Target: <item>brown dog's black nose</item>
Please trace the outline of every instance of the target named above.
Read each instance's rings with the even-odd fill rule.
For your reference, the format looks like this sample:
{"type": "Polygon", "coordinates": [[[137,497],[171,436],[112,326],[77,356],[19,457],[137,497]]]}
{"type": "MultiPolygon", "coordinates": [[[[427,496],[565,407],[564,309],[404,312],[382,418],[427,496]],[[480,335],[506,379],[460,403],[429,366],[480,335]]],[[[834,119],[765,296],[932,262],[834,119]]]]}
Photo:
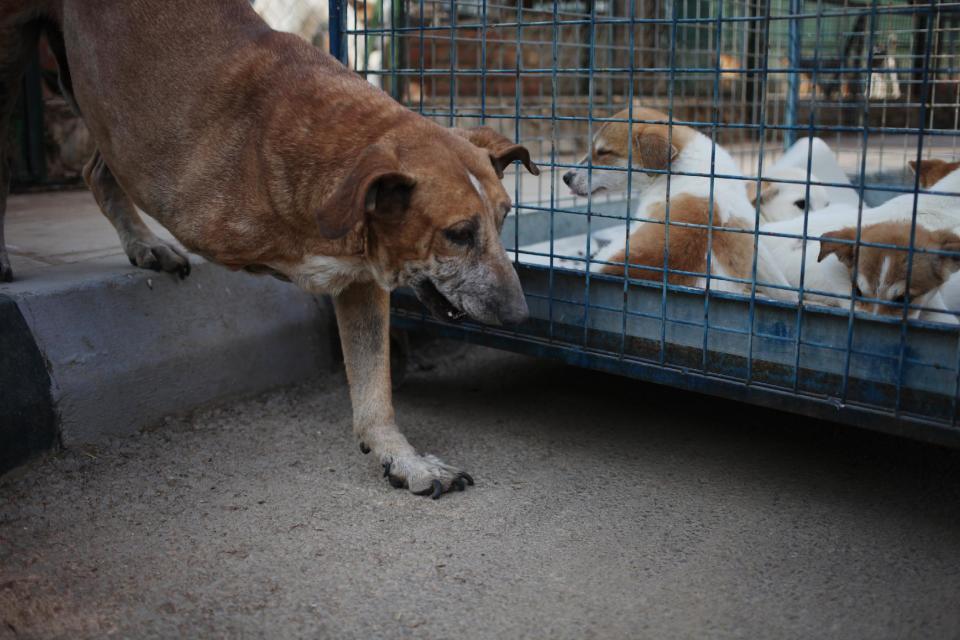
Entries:
{"type": "Polygon", "coordinates": [[[573,170],[572,170],[565,173],[562,178],[563,182],[568,186],[570,186],[575,174],[573,170]]]}

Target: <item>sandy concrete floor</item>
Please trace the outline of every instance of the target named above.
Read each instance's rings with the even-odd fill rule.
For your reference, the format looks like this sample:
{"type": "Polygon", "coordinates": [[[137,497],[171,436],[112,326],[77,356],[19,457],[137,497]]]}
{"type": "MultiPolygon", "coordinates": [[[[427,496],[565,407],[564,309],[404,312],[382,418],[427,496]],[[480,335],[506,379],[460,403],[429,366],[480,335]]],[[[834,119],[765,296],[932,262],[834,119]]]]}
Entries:
{"type": "Polygon", "coordinates": [[[397,395],[398,415],[413,442],[473,472],[478,486],[433,502],[390,487],[350,436],[347,392],[339,374],[183,419],[94,450],[60,453],[0,481],[0,637],[120,637],[553,638],[811,637],[828,638],[957,637],[960,624],[960,453],[790,417],[503,353],[463,348],[452,354],[427,356],[397,395]]]}

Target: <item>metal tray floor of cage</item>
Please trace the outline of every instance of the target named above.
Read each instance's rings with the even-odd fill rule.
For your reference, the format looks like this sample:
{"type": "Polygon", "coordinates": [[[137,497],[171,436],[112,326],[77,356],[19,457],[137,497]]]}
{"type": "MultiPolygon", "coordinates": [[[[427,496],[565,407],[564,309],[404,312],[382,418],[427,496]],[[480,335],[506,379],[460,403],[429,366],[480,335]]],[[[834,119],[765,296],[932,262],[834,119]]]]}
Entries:
{"type": "Polygon", "coordinates": [[[803,308],[771,300],[667,286],[666,294],[658,283],[631,282],[627,288],[620,278],[520,264],[518,270],[529,303],[531,318],[516,329],[491,328],[468,322],[456,326],[430,318],[408,290],[394,294],[394,323],[398,328],[425,330],[447,336],[655,382],[953,446],[960,446],[960,429],[953,427],[956,419],[960,336],[955,328],[930,323],[903,328],[900,323],[855,317],[851,324],[847,311],[822,308],[803,308]]]}

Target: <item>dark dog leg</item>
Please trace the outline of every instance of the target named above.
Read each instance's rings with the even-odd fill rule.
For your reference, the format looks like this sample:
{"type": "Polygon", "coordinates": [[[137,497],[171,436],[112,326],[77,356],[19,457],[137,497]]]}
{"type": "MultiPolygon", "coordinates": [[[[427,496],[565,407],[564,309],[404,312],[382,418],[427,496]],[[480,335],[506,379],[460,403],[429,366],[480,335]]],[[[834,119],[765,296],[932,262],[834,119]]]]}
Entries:
{"type": "Polygon", "coordinates": [[[0,281],[11,281],[13,275],[5,243],[4,226],[7,198],[11,176],[10,161],[12,153],[11,146],[16,143],[11,138],[11,122],[17,99],[19,94],[29,52],[36,46],[39,30],[37,24],[0,25],[0,42],[4,43],[0,49],[0,281]]]}
{"type": "Polygon", "coordinates": [[[159,271],[164,271],[178,274],[185,278],[190,272],[190,262],[178,249],[158,238],[146,225],[127,194],[117,182],[113,174],[98,150],[85,167],[83,173],[84,179],[94,196],[101,210],[118,232],[122,245],[132,265],[159,271]]]}

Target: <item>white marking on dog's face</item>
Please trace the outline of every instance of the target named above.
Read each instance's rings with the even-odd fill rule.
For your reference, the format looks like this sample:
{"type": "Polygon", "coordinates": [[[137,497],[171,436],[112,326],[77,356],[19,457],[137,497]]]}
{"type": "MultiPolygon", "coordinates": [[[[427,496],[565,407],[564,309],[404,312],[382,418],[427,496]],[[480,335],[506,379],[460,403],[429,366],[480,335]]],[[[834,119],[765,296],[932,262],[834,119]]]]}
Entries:
{"type": "Polygon", "coordinates": [[[486,194],[481,183],[477,177],[473,173],[468,171],[468,176],[472,185],[482,200],[486,201],[486,194]]]}

